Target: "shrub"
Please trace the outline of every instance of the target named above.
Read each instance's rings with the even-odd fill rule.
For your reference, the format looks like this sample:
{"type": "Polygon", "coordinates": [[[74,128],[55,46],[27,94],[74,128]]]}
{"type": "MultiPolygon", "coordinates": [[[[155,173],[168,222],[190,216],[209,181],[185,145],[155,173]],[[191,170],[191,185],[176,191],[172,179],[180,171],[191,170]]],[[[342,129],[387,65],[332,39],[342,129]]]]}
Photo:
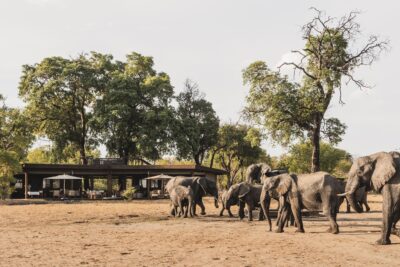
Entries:
{"type": "Polygon", "coordinates": [[[123,193],[122,195],[125,199],[132,200],[135,193],[137,191],[135,187],[129,186],[131,187],[127,187],[127,188],[123,193]]]}

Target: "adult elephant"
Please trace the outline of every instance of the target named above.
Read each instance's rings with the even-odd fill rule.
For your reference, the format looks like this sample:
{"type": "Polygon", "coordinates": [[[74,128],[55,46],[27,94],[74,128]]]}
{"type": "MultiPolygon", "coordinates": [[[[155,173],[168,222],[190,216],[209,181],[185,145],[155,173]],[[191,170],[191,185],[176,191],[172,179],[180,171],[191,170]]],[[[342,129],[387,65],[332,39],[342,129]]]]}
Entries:
{"type": "MultiPolygon", "coordinates": [[[[260,207],[260,197],[262,189],[262,185],[257,185],[251,184],[247,182],[241,182],[230,187],[226,195],[226,209],[229,210],[231,205],[237,200],[239,200],[239,218],[242,219],[244,218],[244,207],[247,206],[248,212],[248,220],[251,221],[253,220],[252,212],[256,207],[260,207]]],[[[260,208],[259,220],[263,220],[264,216],[263,217],[263,212],[260,208]]]]}
{"type": "MultiPolygon", "coordinates": [[[[179,176],[169,180],[165,187],[169,194],[171,193],[173,188],[178,185],[185,186],[185,187],[190,186],[193,192],[194,199],[195,205],[193,205],[193,214],[196,215],[196,205],[199,205],[201,209],[201,215],[205,215],[205,208],[204,204],[202,200],[203,197],[208,194],[214,197],[214,204],[217,209],[218,207],[218,189],[215,181],[210,180],[204,177],[187,177],[179,176]]],[[[173,212],[171,209],[171,215],[173,212]]]]}
{"type": "Polygon", "coordinates": [[[346,197],[349,202],[351,207],[357,212],[361,212],[361,208],[355,197],[355,193],[358,188],[365,186],[368,191],[372,189],[382,194],[383,200],[383,226],[381,236],[382,237],[375,242],[381,245],[391,244],[390,235],[393,227],[400,218],[400,175],[399,171],[400,163],[400,155],[396,152],[380,152],[367,156],[361,157],[354,161],[348,174],[348,180],[346,186],[346,192],[340,195],[346,197]]]}
{"type": "MultiPolygon", "coordinates": [[[[340,198],[336,195],[341,191],[341,187],[339,181],[328,173],[324,172],[315,172],[317,173],[294,175],[296,174],[282,174],[270,177],[265,177],[262,192],[262,196],[268,196],[268,192],[275,191],[279,193],[281,206],[278,218],[278,228],[276,232],[283,232],[283,227],[289,216],[289,212],[291,211],[297,226],[297,232],[304,232],[301,214],[301,209],[306,209],[312,211],[322,211],[324,215],[328,218],[330,225],[328,232],[335,234],[339,233],[339,228],[336,219],[340,204],[340,198]]],[[[268,210],[263,211],[267,217],[269,217],[268,210]]],[[[266,199],[261,199],[262,203],[266,199]]]]}
{"type": "Polygon", "coordinates": [[[246,181],[251,184],[255,182],[257,183],[261,183],[262,181],[262,177],[265,175],[269,176],[268,175],[272,170],[272,169],[268,164],[264,163],[256,163],[258,164],[253,164],[248,167],[246,171],[246,181]]]}

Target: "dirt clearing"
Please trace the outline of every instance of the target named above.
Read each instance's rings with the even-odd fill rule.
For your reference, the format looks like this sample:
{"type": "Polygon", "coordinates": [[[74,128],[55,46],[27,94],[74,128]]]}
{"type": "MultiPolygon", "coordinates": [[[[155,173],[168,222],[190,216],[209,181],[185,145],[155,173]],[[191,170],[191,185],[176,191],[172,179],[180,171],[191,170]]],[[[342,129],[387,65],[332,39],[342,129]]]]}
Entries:
{"type": "MultiPolygon", "coordinates": [[[[377,246],[373,243],[379,238],[381,223],[381,196],[369,196],[371,212],[360,214],[347,214],[342,212],[337,215],[341,233],[337,236],[326,232],[329,222],[323,217],[304,218],[305,234],[295,233],[295,227],[285,228],[285,233],[279,234],[267,231],[267,223],[263,221],[240,221],[236,218],[218,217],[219,211],[213,207],[211,198],[206,200],[207,215],[184,219],[171,217],[168,213],[169,200],[121,202],[86,202],[66,204],[62,203],[39,205],[0,205],[0,266],[22,266],[33,265],[66,266],[86,265],[95,266],[169,266],[173,265],[186,266],[256,266],[265,265],[348,266],[397,265],[400,257],[400,238],[392,236],[392,246],[377,246]]],[[[237,210],[233,208],[233,213],[237,215],[237,210]]]]}

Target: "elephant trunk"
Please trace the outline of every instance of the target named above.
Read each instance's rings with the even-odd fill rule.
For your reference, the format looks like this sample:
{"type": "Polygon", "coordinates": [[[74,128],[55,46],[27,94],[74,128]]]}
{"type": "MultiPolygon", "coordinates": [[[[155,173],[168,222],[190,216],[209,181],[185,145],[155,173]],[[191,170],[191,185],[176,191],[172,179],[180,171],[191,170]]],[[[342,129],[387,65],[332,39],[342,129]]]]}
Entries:
{"type": "Polygon", "coordinates": [[[352,183],[348,183],[348,186],[346,186],[346,189],[350,188],[349,189],[345,194],[346,194],[346,197],[350,205],[356,212],[360,213],[363,211],[361,206],[360,206],[358,201],[356,201],[355,197],[355,193],[359,185],[358,176],[355,181],[352,183]]]}

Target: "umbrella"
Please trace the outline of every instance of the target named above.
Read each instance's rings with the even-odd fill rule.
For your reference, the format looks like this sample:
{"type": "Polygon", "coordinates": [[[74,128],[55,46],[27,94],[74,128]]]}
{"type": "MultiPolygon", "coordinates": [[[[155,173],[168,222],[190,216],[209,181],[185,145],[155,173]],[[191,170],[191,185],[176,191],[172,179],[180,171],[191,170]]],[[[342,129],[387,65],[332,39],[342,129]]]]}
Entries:
{"type": "Polygon", "coordinates": [[[82,182],[82,178],[74,176],[63,174],[61,175],[60,175],[44,178],[44,180],[64,180],[63,187],[65,193],[65,180],[81,180],[82,182]]]}
{"type": "Polygon", "coordinates": [[[169,180],[175,177],[167,175],[161,174],[159,175],[158,175],[150,177],[144,178],[147,180],[169,180]]]}
{"type": "Polygon", "coordinates": [[[82,178],[81,177],[77,177],[69,175],[63,174],[64,175],[60,175],[44,178],[44,180],[82,180],[82,178]]]}

